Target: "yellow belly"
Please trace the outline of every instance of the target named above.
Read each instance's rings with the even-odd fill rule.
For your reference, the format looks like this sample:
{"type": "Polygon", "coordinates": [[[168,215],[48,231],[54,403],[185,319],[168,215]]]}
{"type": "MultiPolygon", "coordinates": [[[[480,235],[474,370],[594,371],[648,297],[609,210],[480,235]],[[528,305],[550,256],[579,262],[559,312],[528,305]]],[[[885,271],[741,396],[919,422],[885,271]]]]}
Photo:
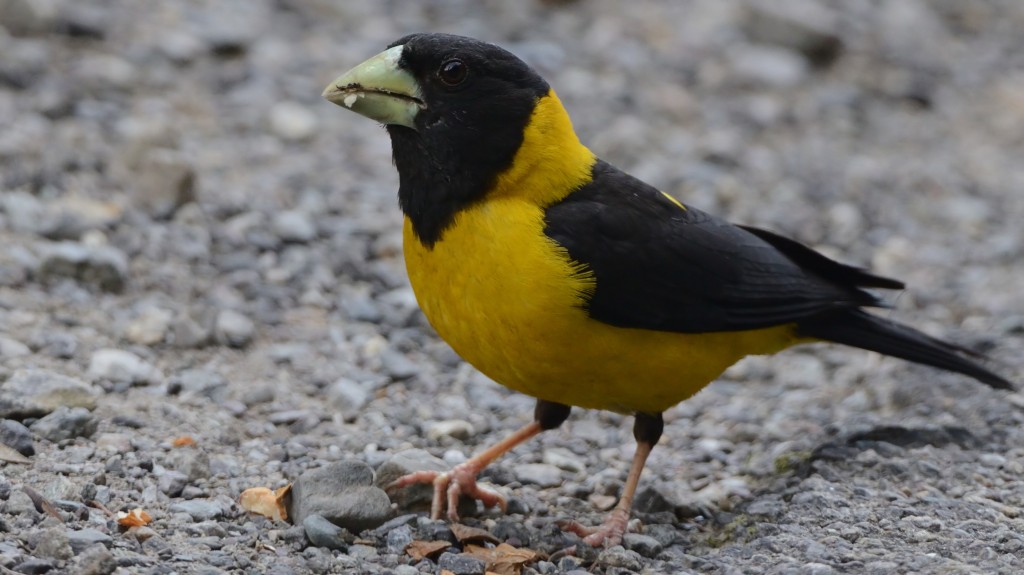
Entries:
{"type": "Polygon", "coordinates": [[[542,208],[517,198],[489,199],[458,215],[456,221],[430,251],[418,242],[407,219],[404,228],[405,257],[410,279],[421,308],[435,329],[459,355],[489,377],[510,388],[541,399],[576,406],[623,412],[660,412],[695,394],[745,355],[773,353],[798,342],[791,325],[750,331],[686,334],[614,327],[591,319],[581,307],[580,293],[593,287],[591,280],[577,276],[564,250],[544,235],[542,208]]]}

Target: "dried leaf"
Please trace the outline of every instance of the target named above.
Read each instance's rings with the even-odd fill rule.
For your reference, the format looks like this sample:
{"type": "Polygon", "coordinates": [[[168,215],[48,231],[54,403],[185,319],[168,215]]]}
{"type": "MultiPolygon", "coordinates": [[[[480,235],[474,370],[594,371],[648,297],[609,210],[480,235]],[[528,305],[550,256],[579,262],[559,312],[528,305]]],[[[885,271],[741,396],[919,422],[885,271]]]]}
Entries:
{"type": "Polygon", "coordinates": [[[247,511],[259,514],[280,521],[286,521],[288,516],[284,500],[290,492],[291,484],[275,490],[264,487],[259,487],[247,489],[240,494],[239,501],[241,507],[247,511]]]}
{"type": "Polygon", "coordinates": [[[172,440],[172,447],[180,447],[193,446],[197,444],[196,440],[192,437],[188,435],[183,435],[185,436],[180,436],[172,440]]]}
{"type": "Polygon", "coordinates": [[[24,464],[30,463],[32,461],[16,450],[0,442],[0,461],[4,461],[9,463],[24,464]]]}
{"type": "Polygon", "coordinates": [[[450,528],[456,538],[460,543],[487,542],[496,544],[500,541],[486,530],[455,523],[452,523],[450,528]]]}
{"type": "Polygon", "coordinates": [[[466,545],[464,553],[484,561],[486,565],[486,570],[501,575],[520,575],[523,566],[528,563],[538,558],[537,552],[527,549],[517,548],[506,543],[502,543],[496,547],[488,548],[476,545],[466,545]]]}
{"type": "Polygon", "coordinates": [[[451,543],[447,541],[427,541],[415,540],[406,546],[405,552],[416,561],[420,561],[426,558],[433,559],[446,549],[450,547],[451,543]]]}
{"type": "Polygon", "coordinates": [[[152,520],[151,516],[141,508],[135,508],[128,512],[119,512],[117,515],[117,522],[120,526],[130,528],[148,525],[152,520]]]}
{"type": "Polygon", "coordinates": [[[31,499],[37,511],[45,513],[57,519],[63,523],[64,519],[52,504],[47,499],[30,487],[23,484],[22,489],[31,499]]]}

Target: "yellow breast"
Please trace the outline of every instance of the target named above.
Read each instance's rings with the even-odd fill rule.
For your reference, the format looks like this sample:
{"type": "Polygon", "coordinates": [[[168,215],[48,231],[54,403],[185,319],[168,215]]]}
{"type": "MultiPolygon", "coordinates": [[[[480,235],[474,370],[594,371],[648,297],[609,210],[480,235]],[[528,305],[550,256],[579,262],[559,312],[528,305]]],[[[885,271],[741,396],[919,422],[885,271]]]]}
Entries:
{"type": "Polygon", "coordinates": [[[425,248],[417,239],[407,219],[404,230],[406,262],[411,282],[421,307],[434,328],[465,360],[499,383],[528,395],[564,404],[629,413],[638,411],[658,413],[694,394],[721,374],[724,369],[746,355],[772,353],[796,342],[789,326],[752,331],[703,334],[684,334],[614,327],[588,318],[580,295],[593,289],[592,278],[580,276],[564,250],[543,234],[543,209],[521,198],[504,196],[486,200],[462,212],[432,249],[425,248]]]}

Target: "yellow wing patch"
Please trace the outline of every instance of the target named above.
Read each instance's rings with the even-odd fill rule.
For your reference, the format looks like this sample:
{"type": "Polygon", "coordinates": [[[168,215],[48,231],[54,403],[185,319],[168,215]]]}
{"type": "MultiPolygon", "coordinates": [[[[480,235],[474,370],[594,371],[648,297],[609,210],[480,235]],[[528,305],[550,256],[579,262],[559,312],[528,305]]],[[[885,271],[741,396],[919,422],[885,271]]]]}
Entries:
{"type": "Polygon", "coordinates": [[[687,210],[686,206],[674,197],[667,193],[663,191],[659,192],[665,196],[668,200],[683,210],[687,210]]]}

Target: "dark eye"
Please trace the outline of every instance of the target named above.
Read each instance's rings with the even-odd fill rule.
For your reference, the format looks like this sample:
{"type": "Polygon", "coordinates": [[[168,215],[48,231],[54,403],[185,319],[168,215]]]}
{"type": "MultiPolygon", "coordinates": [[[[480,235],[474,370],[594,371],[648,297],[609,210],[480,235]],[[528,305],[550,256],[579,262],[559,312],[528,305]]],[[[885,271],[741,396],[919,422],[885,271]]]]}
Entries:
{"type": "Polygon", "coordinates": [[[439,79],[447,86],[456,86],[462,83],[466,78],[468,74],[468,66],[462,61],[458,59],[450,59],[441,64],[437,74],[439,79]]]}

